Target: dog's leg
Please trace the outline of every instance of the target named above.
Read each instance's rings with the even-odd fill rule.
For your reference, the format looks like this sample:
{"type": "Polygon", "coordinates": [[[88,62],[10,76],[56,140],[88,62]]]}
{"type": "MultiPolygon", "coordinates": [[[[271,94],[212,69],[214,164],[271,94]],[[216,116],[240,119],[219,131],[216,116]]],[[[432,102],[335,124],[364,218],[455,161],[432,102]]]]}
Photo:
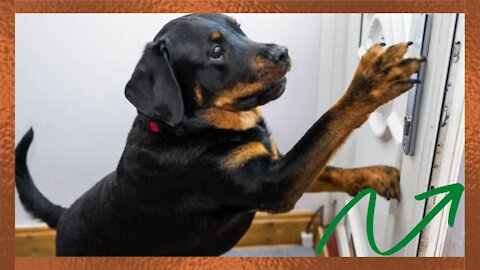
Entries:
{"type": "Polygon", "coordinates": [[[387,166],[373,166],[357,168],[346,169],[327,166],[324,171],[311,185],[306,192],[312,193],[315,192],[345,192],[353,196],[357,194],[362,190],[366,188],[373,188],[378,193],[383,196],[388,200],[391,198],[399,198],[400,194],[400,187],[399,185],[400,175],[399,171],[395,168],[387,166]]]}
{"type": "Polygon", "coordinates": [[[275,161],[259,143],[250,143],[233,150],[222,162],[224,171],[231,172],[229,176],[233,179],[230,192],[225,192],[223,200],[233,203],[244,203],[263,211],[280,212],[289,211],[314,180],[318,179],[323,172],[328,161],[353,130],[362,125],[368,118],[369,114],[385,103],[395,98],[410,89],[417,81],[411,79],[411,75],[418,70],[424,58],[402,58],[411,43],[402,43],[389,47],[386,51],[382,45],[373,45],[361,59],[353,79],[346,92],[333,107],[328,110],[309,130],[302,138],[285,156],[275,161]]]}

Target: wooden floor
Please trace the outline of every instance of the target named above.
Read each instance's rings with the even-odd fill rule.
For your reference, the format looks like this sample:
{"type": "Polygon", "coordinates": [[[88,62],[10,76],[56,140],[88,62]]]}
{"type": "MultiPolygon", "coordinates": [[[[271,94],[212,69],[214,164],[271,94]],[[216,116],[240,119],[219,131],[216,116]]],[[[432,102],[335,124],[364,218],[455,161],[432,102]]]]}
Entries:
{"type": "Polygon", "coordinates": [[[56,231],[52,230],[47,227],[34,227],[30,228],[15,228],[15,256],[55,256],[55,239],[56,231]]]}
{"type": "Polygon", "coordinates": [[[304,247],[298,244],[296,245],[283,245],[261,246],[236,247],[226,253],[221,256],[223,257],[315,257],[315,251],[311,248],[304,247]]]}
{"type": "MultiPolygon", "coordinates": [[[[307,227],[314,212],[292,212],[290,213],[273,215],[262,213],[257,214],[250,228],[244,236],[239,242],[236,247],[240,248],[257,247],[263,247],[283,245],[288,245],[300,247],[301,241],[300,235],[307,227]]],[[[31,228],[16,228],[15,233],[15,252],[16,256],[55,256],[55,231],[45,227],[33,227],[31,228]]],[[[315,232],[315,239],[318,241],[321,228],[317,228],[320,230],[315,232]]],[[[328,256],[326,250],[322,256],[328,256]]]]}

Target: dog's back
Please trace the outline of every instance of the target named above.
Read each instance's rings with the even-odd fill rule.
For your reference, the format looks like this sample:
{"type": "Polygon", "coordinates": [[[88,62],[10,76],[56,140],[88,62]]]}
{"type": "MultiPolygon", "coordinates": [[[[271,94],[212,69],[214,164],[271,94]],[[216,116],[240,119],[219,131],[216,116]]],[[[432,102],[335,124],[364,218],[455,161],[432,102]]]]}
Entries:
{"type": "Polygon", "coordinates": [[[225,150],[244,140],[250,140],[251,136],[267,138],[267,132],[263,128],[245,133],[241,132],[208,132],[181,139],[172,134],[165,133],[157,134],[147,129],[148,123],[144,117],[138,115],[128,137],[125,149],[116,171],[105,177],[85,193],[67,209],[54,205],[44,198],[38,191],[25,193],[25,182],[34,186],[31,178],[23,178],[24,172],[28,172],[25,153],[32,140],[33,131],[29,131],[17,148],[18,167],[17,174],[17,188],[23,199],[22,203],[30,211],[30,205],[42,205],[48,203],[49,207],[41,210],[31,211],[32,215],[48,223],[50,227],[57,229],[56,251],[58,256],[163,256],[175,254],[179,256],[206,255],[220,255],[236,244],[249,227],[255,214],[252,208],[222,205],[219,201],[229,199],[222,182],[226,182],[219,170],[214,169],[225,150]],[[216,151],[218,156],[212,155],[216,151]]]}

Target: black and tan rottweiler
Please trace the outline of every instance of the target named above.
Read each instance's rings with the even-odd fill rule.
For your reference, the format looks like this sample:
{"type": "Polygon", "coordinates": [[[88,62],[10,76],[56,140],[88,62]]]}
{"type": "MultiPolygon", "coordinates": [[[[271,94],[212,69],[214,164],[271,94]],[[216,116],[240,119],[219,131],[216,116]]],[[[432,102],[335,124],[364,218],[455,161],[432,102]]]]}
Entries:
{"type": "Polygon", "coordinates": [[[349,169],[327,167],[327,162],[352,131],[362,125],[374,110],[411,88],[417,81],[410,78],[418,70],[423,58],[403,58],[410,43],[402,43],[386,48],[381,44],[372,46],[361,59],[352,81],[345,93],[308,131],[287,154],[280,154],[259,111],[260,106],[278,98],[285,90],[285,74],[289,71],[291,63],[287,48],[273,44],[256,43],[247,37],[233,18],[218,14],[201,14],[185,16],[169,22],[147,46],[126,87],[125,96],[139,110],[117,168],[84,194],[67,209],[53,204],[40,193],[33,183],[26,164],[27,152],[33,138],[32,129],[23,137],[16,149],[16,186],[23,205],[33,215],[57,230],[56,248],[59,255],[219,255],[232,248],[248,229],[257,210],[278,213],[290,211],[304,192],[341,191],[352,195],[369,186],[388,199],[400,197],[399,172],[394,168],[383,166],[349,169]]]}

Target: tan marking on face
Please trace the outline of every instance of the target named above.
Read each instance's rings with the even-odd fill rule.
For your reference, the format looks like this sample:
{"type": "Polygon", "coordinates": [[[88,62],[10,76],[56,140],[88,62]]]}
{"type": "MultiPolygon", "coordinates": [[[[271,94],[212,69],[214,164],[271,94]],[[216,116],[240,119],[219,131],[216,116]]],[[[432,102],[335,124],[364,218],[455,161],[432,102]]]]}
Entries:
{"type": "Polygon", "coordinates": [[[291,64],[287,65],[289,66],[278,65],[272,62],[272,61],[261,56],[257,56],[252,62],[251,64],[253,68],[260,76],[264,80],[270,82],[275,82],[281,80],[285,75],[291,68],[291,64]]]}
{"type": "Polygon", "coordinates": [[[263,89],[264,88],[264,84],[260,82],[254,82],[256,83],[244,84],[242,83],[230,89],[223,90],[221,96],[215,99],[213,103],[216,107],[223,108],[227,107],[232,104],[236,99],[250,96],[263,89]]]}
{"type": "Polygon", "coordinates": [[[279,158],[279,152],[276,144],[272,136],[270,134],[269,139],[272,151],[273,156],[271,157],[275,160],[278,160],[279,158]]]}
{"type": "Polygon", "coordinates": [[[222,167],[226,169],[233,169],[238,168],[245,164],[250,160],[257,157],[264,156],[270,156],[269,152],[263,144],[259,142],[252,142],[245,144],[238,147],[228,154],[226,158],[222,162],[222,167]]]}
{"type": "Polygon", "coordinates": [[[201,112],[201,117],[207,122],[215,127],[219,129],[224,129],[240,131],[246,130],[252,128],[256,126],[261,117],[260,110],[256,108],[249,111],[232,111],[224,110],[216,108],[210,108],[201,112]]]}
{"type": "Polygon", "coordinates": [[[194,90],[195,96],[196,101],[199,106],[203,105],[204,100],[203,97],[201,89],[201,87],[197,85],[194,90]]]}
{"type": "Polygon", "coordinates": [[[211,40],[217,40],[221,38],[222,36],[220,32],[218,31],[213,31],[210,35],[211,40]]]}

